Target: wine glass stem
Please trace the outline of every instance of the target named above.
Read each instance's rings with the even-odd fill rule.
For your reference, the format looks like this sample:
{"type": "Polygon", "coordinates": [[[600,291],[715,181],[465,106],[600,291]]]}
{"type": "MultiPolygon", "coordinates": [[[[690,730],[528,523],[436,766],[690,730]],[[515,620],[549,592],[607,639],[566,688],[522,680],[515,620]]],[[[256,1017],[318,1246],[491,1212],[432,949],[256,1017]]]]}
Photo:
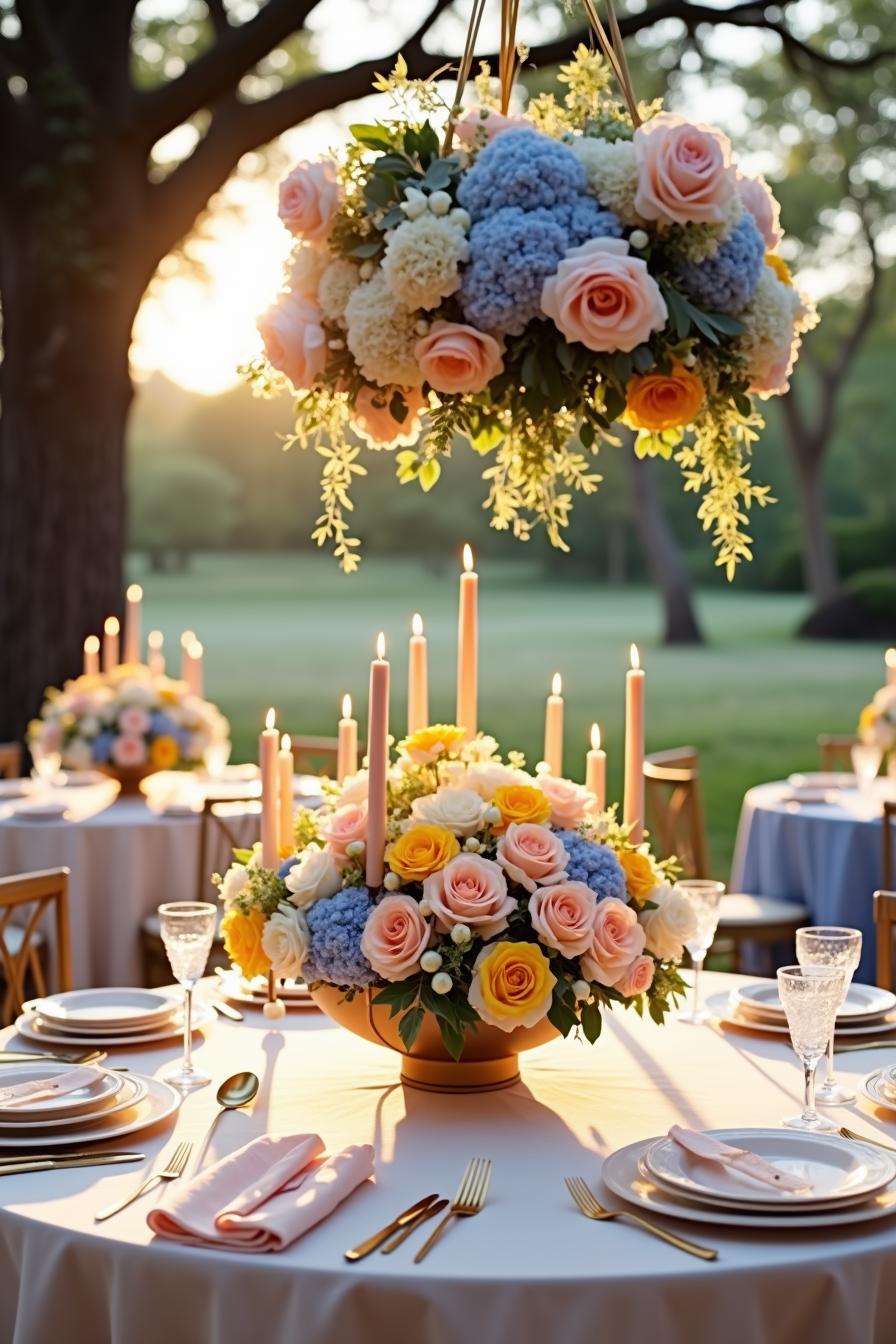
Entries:
{"type": "Polygon", "coordinates": [[[694,980],[692,1001],[693,1003],[693,1012],[695,1015],[699,1014],[700,1008],[699,981],[700,972],[703,964],[705,954],[698,958],[692,958],[694,973],[694,980]]]}
{"type": "Polygon", "coordinates": [[[190,1073],[193,1069],[192,1058],[192,985],[185,985],[184,1016],[184,1072],[190,1073]]]}
{"type": "Polygon", "coordinates": [[[815,1075],[816,1061],[811,1064],[804,1062],[804,1107],[803,1120],[812,1121],[816,1120],[815,1097],[815,1075]]]}
{"type": "Polygon", "coordinates": [[[834,1070],[834,1036],[833,1033],[828,1043],[826,1059],[826,1075],[824,1085],[827,1089],[836,1086],[836,1080],[834,1070]]]}

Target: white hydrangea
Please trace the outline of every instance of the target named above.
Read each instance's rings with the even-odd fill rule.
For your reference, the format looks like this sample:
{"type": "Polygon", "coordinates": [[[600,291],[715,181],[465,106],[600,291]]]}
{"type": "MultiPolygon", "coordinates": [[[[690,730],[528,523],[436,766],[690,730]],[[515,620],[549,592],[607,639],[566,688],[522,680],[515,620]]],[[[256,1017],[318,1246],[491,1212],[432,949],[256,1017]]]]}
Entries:
{"type": "Polygon", "coordinates": [[[748,305],[740,316],[746,327],[739,341],[753,389],[761,396],[777,395],[787,389],[790,374],[796,361],[801,343],[800,336],[818,323],[818,315],[813,301],[791,284],[783,283],[771,266],[765,265],[762,270],[757,287],[748,305]]]}
{"type": "Polygon", "coordinates": [[[403,305],[395,298],[382,270],[377,270],[370,279],[360,284],[352,293],[346,307],[347,343],[364,377],[380,386],[420,387],[422,375],[414,354],[414,348],[419,338],[415,328],[420,313],[403,305]]]}
{"type": "Polygon", "coordinates": [[[715,223],[690,223],[686,225],[674,227],[674,244],[677,256],[686,262],[697,263],[707,260],[716,254],[724,241],[729,238],[744,210],[742,198],[736,192],[730,199],[726,208],[726,219],[715,223]]]}
{"type": "Polygon", "coordinates": [[[338,322],[344,318],[346,306],[351,295],[360,283],[360,271],[358,266],[346,258],[341,257],[332,261],[321,274],[318,286],[317,300],[325,318],[332,322],[338,322]]]}
{"type": "Polygon", "coordinates": [[[624,224],[632,226],[644,223],[633,206],[637,189],[638,173],[632,142],[627,140],[608,141],[603,139],[583,136],[574,139],[568,146],[585,169],[589,189],[602,206],[613,211],[624,224]]]}
{"type": "Polygon", "coordinates": [[[389,234],[381,269],[394,297],[408,308],[432,309],[459,288],[461,282],[459,266],[469,258],[469,245],[462,229],[456,221],[428,212],[401,224],[389,234]]]}

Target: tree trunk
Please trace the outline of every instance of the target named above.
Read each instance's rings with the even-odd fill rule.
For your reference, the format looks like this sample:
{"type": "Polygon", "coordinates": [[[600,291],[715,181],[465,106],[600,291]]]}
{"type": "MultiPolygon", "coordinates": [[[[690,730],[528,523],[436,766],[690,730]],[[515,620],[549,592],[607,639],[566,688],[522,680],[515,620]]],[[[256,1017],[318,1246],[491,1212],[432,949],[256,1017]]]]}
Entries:
{"type": "Polygon", "coordinates": [[[835,594],[839,586],[839,577],[835,546],[831,534],[824,500],[823,479],[824,453],[814,451],[813,445],[800,440],[791,433],[791,443],[795,472],[803,546],[804,575],[807,589],[817,605],[827,601],[835,594]]]}
{"type": "Polygon", "coordinates": [[[689,577],[681,550],[666,517],[656,486],[653,463],[648,459],[637,459],[630,445],[626,445],[634,502],[634,519],[649,572],[662,597],[665,616],[664,642],[668,644],[698,644],[704,642],[692,597],[689,577]]]}

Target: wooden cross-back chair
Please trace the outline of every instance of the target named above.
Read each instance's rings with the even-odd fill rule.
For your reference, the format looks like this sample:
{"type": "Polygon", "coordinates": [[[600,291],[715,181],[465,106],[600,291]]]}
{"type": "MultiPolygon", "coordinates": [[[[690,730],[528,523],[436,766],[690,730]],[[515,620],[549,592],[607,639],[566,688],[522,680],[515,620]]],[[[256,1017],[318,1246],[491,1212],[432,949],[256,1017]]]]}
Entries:
{"type": "Polygon", "coordinates": [[[684,747],[650,754],[644,761],[645,805],[655,850],[661,859],[676,854],[684,877],[703,878],[710,876],[708,849],[700,789],[698,753],[694,747],[684,747]]]}
{"type": "Polygon", "coordinates": [[[56,982],[60,991],[71,989],[71,960],[68,900],[69,870],[65,867],[0,878],[0,990],[3,996],[0,1023],[8,1026],[22,1009],[22,1005],[33,993],[40,996],[48,992],[44,963],[46,940],[40,927],[51,914],[55,923],[56,982]]]}
{"type": "Polygon", "coordinates": [[[851,750],[858,742],[856,735],[819,734],[817,738],[821,771],[852,771],[851,750]]]}
{"type": "Polygon", "coordinates": [[[882,823],[883,835],[882,874],[883,887],[890,892],[896,887],[896,856],[894,856],[894,846],[896,846],[896,802],[884,802],[883,807],[882,823]]]}
{"type": "Polygon", "coordinates": [[[22,767],[22,751],[20,743],[14,742],[12,743],[0,743],[0,778],[11,779],[17,779],[21,777],[22,767]]]}
{"type": "Polygon", "coordinates": [[[896,931],[896,890],[879,890],[874,893],[873,901],[876,938],[876,982],[879,987],[892,991],[894,987],[894,931],[896,931]]]}
{"type": "Polygon", "coordinates": [[[325,775],[332,779],[336,778],[338,749],[338,738],[322,736],[299,736],[290,738],[294,760],[294,767],[297,774],[305,774],[318,776],[325,775]]]}

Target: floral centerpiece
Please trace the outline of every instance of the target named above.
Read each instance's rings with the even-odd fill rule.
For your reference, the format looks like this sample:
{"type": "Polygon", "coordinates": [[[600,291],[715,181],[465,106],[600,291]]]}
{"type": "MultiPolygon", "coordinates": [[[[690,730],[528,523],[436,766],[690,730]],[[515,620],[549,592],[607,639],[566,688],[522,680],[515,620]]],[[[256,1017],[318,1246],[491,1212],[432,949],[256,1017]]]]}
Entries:
{"type": "Polygon", "coordinates": [[[871,702],[863,708],[859,717],[858,732],[861,742],[867,745],[878,747],[885,758],[889,756],[891,772],[896,758],[896,683],[888,683],[876,692],[871,702]]]}
{"type": "Polygon", "coordinates": [[[366,886],[367,778],[363,770],[340,786],[327,784],[324,807],[298,810],[295,821],[295,849],[276,871],[262,866],[258,851],[241,851],[227,873],[215,877],[226,912],[221,925],[227,952],[245,975],[303,976],[321,1005],[339,1021],[405,1052],[404,1075],[412,1082],[428,1075],[413,1067],[415,1059],[503,1061],[502,1082],[516,1078],[515,1051],[577,1029],[592,1043],[600,1036],[603,1013],[622,1006],[661,1023],[682,983],[676,966],[695,921],[689,903],[669,884],[669,863],[657,863],[646,845],[633,846],[612,811],[598,815],[593,794],[567,779],[527,771],[518,752],[502,761],[495,740],[481,734],[470,740],[454,725],[435,725],[403,739],[389,771],[385,877],[377,890],[366,886]]]}
{"type": "Polygon", "coordinates": [[[294,443],[323,454],[322,512],[313,535],[350,571],[358,564],[358,544],[344,516],[363,445],[397,450],[397,478],[431,490],[460,435],[482,456],[492,525],[526,540],[537,523],[561,549],[574,491],[591,494],[600,484],[593,457],[619,426],[632,432],[637,455],[675,456],[688,490],[703,494],[698,513],[729,576],[750,552],[745,526],[748,508],[770,502],[768,488],[750,481],[748,457],[762,422],[757,402],[786,391],[803,333],[818,320],[810,300],[797,289],[781,252],[780,208],[764,179],[741,172],[725,133],[662,110],[615,94],[610,79],[620,63],[581,47],[558,75],[564,96],[541,94],[512,116],[505,70],[500,98],[486,66],[476,81],[476,106],[461,116],[460,99],[469,65],[462,69],[455,104],[444,102],[436,82],[409,80],[403,61],[374,87],[392,98],[395,114],[382,122],[351,126],[354,141],[333,157],[299,164],[280,185],[280,218],[295,240],[281,294],[259,323],[265,353],[245,370],[262,395],[288,388],[298,400],[294,443]]]}
{"type": "Polygon", "coordinates": [[[137,779],[154,770],[188,769],[201,764],[207,747],[229,737],[228,721],[213,704],[190,692],[185,682],[152,672],[143,664],[121,664],[102,674],[85,674],[66,682],[62,689],[49,688],[38,718],[29,724],[28,743],[38,751],[60,753],[63,768],[74,770],[97,768],[124,781],[137,779]]]}

